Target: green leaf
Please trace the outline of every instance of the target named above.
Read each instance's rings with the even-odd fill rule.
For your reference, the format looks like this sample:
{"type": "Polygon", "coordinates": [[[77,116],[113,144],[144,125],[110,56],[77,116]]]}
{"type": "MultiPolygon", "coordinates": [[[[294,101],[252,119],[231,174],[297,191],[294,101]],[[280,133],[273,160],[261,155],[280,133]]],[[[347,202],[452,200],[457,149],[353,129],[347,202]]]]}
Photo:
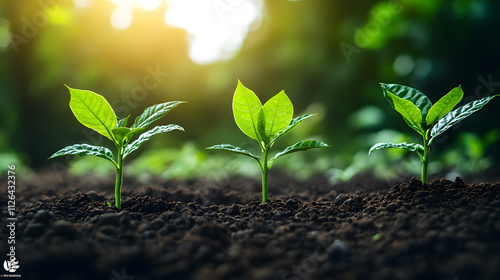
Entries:
{"type": "Polygon", "coordinates": [[[85,144],[76,144],[71,146],[68,146],[58,151],[52,155],[49,159],[61,156],[68,155],[72,155],[85,156],[92,155],[104,158],[114,163],[113,154],[108,148],[100,146],[96,146],[85,144]]]}
{"type": "Polygon", "coordinates": [[[131,128],[123,127],[117,127],[112,130],[113,133],[115,138],[118,143],[118,144],[122,144],[125,138],[127,140],[129,139],[128,134],[129,134],[133,131],[132,130],[131,128]]]}
{"type": "Polygon", "coordinates": [[[278,158],[288,154],[300,151],[305,151],[314,148],[316,148],[331,147],[331,146],[325,143],[319,141],[313,140],[305,140],[288,147],[284,150],[283,151],[278,153],[272,158],[268,161],[268,166],[271,167],[272,165],[278,158]]]}
{"type": "Polygon", "coordinates": [[[117,128],[120,127],[126,127],[128,120],[130,116],[129,114],[128,116],[122,119],[117,118],[117,122],[116,126],[117,128]]]}
{"type": "Polygon", "coordinates": [[[451,111],[452,111],[455,106],[462,100],[464,93],[460,85],[454,88],[448,93],[436,102],[429,110],[428,114],[426,118],[426,122],[429,127],[431,127],[442,118],[451,111]]]}
{"type": "Polygon", "coordinates": [[[411,101],[420,111],[424,119],[432,105],[430,101],[427,96],[418,90],[410,87],[396,84],[387,84],[381,83],[381,86],[384,92],[384,95],[389,102],[394,107],[391,100],[387,97],[387,93],[389,92],[403,99],[411,101]]]}
{"type": "Polygon", "coordinates": [[[466,118],[472,114],[478,111],[482,108],[494,98],[499,95],[494,95],[496,96],[491,96],[485,97],[481,99],[470,102],[465,105],[458,108],[450,112],[445,116],[438,121],[436,125],[432,128],[431,133],[431,141],[437,136],[443,133],[454,125],[466,118]]]}
{"type": "Polygon", "coordinates": [[[124,158],[134,151],[138,149],[141,145],[155,135],[162,133],[169,132],[173,130],[179,130],[184,131],[184,129],[180,126],[171,124],[169,125],[158,126],[146,132],[141,134],[138,139],[131,143],[127,145],[125,149],[123,158],[124,158]]]}
{"type": "Polygon", "coordinates": [[[378,143],[371,147],[369,151],[369,155],[372,151],[389,148],[397,148],[404,149],[408,151],[413,151],[422,152],[424,151],[424,147],[422,145],[414,143],[409,143],[403,142],[405,143],[378,143]]]}
{"type": "Polygon", "coordinates": [[[238,80],[238,85],[235,91],[233,99],[233,113],[235,121],[238,126],[242,132],[251,138],[261,142],[262,138],[259,132],[258,122],[259,120],[259,114],[262,108],[262,105],[259,99],[254,92],[247,88],[238,80]]]}
{"type": "Polygon", "coordinates": [[[311,114],[306,114],[292,119],[288,126],[283,130],[280,131],[271,141],[271,145],[273,145],[277,140],[281,138],[297,126],[306,119],[315,115],[311,114]]]}
{"type": "Polygon", "coordinates": [[[70,107],[78,121],[87,127],[94,130],[113,141],[114,141],[112,131],[116,126],[117,118],[113,110],[104,97],[92,91],[75,89],[66,86],[69,90],[71,95],[70,102],[70,107]]]}
{"type": "Polygon", "coordinates": [[[154,105],[146,108],[142,114],[136,118],[134,123],[131,127],[132,129],[137,128],[147,128],[150,124],[166,115],[169,111],[179,105],[179,104],[186,103],[185,101],[171,101],[173,102],[168,102],[154,105]]]}
{"type": "Polygon", "coordinates": [[[390,92],[386,92],[386,98],[391,101],[390,103],[396,111],[400,113],[409,126],[418,132],[418,133],[423,135],[425,133],[422,127],[422,117],[420,109],[410,101],[399,97],[395,95],[390,92]]]}
{"type": "Polygon", "coordinates": [[[260,162],[260,157],[253,154],[248,151],[233,145],[227,144],[219,144],[221,145],[216,145],[209,147],[205,148],[207,149],[222,150],[231,152],[248,156],[255,159],[260,162]]]}
{"type": "Polygon", "coordinates": [[[268,142],[272,138],[278,133],[286,128],[289,124],[293,117],[293,107],[292,103],[284,91],[282,91],[270,99],[263,105],[263,109],[264,135],[262,135],[265,141],[268,142]]]}

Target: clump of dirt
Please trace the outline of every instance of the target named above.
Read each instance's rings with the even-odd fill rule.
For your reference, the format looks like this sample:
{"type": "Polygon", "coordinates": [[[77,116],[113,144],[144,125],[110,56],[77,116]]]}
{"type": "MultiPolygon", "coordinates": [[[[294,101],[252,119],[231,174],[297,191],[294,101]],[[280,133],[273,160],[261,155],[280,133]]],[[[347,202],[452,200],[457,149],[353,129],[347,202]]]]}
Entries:
{"type": "MultiPolygon", "coordinates": [[[[19,188],[16,247],[22,279],[290,279],[406,279],[410,280],[431,279],[500,279],[500,183],[467,184],[459,178],[454,181],[439,179],[426,184],[415,178],[393,186],[367,178],[369,189],[363,189],[361,184],[356,184],[348,191],[349,184],[331,187],[323,177],[301,182],[276,173],[270,185],[270,203],[260,203],[260,186],[257,180],[235,177],[222,184],[199,180],[158,182],[151,185],[125,184],[121,211],[106,204],[113,201],[111,180],[89,184],[83,179],[66,178],[64,182],[56,182],[53,178],[19,188]]],[[[6,240],[7,228],[1,227],[2,240],[6,240]]],[[[6,242],[1,242],[0,251],[7,252],[6,242]]]]}

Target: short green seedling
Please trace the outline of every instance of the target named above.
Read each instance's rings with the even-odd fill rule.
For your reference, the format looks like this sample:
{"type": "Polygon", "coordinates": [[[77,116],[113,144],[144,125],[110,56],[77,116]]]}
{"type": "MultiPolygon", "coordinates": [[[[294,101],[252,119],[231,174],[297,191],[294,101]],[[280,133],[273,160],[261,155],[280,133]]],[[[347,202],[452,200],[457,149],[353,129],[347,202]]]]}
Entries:
{"type": "Polygon", "coordinates": [[[262,171],[262,199],[265,204],[268,200],[268,192],[267,179],[269,170],[275,161],[280,157],[294,152],[303,151],[313,148],[330,147],[329,145],[315,140],[308,140],[299,142],[285,149],[269,159],[269,152],[274,143],[281,138],[306,119],[314,115],[304,115],[293,119],[293,106],[287,95],[282,91],[270,99],[263,105],[254,92],[247,88],[238,80],[238,85],[234,94],[233,101],[233,112],[236,123],[242,132],[251,138],[257,140],[262,151],[262,157],[255,155],[244,149],[228,144],[215,145],[206,149],[212,149],[223,150],[248,156],[258,161],[262,171]]]}
{"type": "Polygon", "coordinates": [[[118,209],[121,209],[121,190],[123,174],[123,164],[125,158],[156,134],[177,130],[185,131],[182,127],[173,124],[167,125],[157,126],[152,129],[141,134],[135,141],[131,142],[131,139],[136,135],[144,131],[150,124],[166,115],[169,111],[185,101],[174,101],[159,104],[146,108],[142,114],[136,118],[134,124],[130,127],[126,127],[130,115],[122,119],[118,118],[110,105],[103,96],[91,91],[74,89],[67,86],[70,92],[70,107],[78,121],[85,126],[96,131],[111,140],[117,148],[117,161],[114,160],[113,154],[108,148],[100,146],[95,146],[87,144],[77,144],[66,147],[53,154],[49,159],[52,158],[67,155],[72,155],[85,156],[92,155],[100,157],[110,161],[116,167],[115,204],[118,209]]]}
{"type": "Polygon", "coordinates": [[[456,124],[479,110],[498,95],[485,97],[468,103],[454,110],[455,106],[462,100],[464,94],[461,86],[455,87],[433,105],[431,103],[427,96],[421,92],[413,88],[401,85],[393,84],[386,84],[380,83],[385,97],[394,109],[401,114],[406,123],[423,137],[423,145],[412,143],[379,143],[371,147],[369,153],[376,150],[387,148],[399,148],[416,152],[419,156],[422,162],[422,181],[426,183],[430,148],[434,139],[456,124]]]}

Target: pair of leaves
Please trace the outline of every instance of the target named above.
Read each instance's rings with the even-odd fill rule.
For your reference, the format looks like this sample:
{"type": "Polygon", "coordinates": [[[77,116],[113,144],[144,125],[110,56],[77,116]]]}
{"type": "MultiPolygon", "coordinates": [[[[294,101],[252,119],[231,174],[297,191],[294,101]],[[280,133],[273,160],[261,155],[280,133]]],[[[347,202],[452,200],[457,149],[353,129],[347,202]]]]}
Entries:
{"type": "MultiPolygon", "coordinates": [[[[251,138],[257,140],[261,146],[263,152],[267,153],[269,148],[277,141],[305,120],[313,115],[306,114],[292,119],[293,113],[293,105],[283,90],[273,97],[262,106],[260,101],[253,91],[247,88],[238,80],[238,85],[233,98],[233,112],[235,121],[242,132],[251,138]]],[[[331,147],[323,142],[313,140],[301,141],[287,148],[273,157],[263,164],[266,168],[270,168],[276,159],[287,154],[300,151],[305,151],[312,148],[331,147]]],[[[228,144],[221,144],[206,148],[211,149],[223,150],[248,156],[256,160],[261,164],[261,158],[242,148],[228,144]]]]}
{"type": "MultiPolygon", "coordinates": [[[[175,125],[160,126],[155,128],[140,135],[138,139],[131,143],[128,143],[132,137],[142,132],[153,122],[159,119],[168,113],[171,109],[184,102],[178,101],[168,102],[159,104],[146,108],[144,112],[136,118],[134,123],[130,128],[126,127],[129,117],[118,119],[114,111],[104,97],[92,91],[75,89],[71,88],[67,86],[70,92],[70,107],[77,120],[85,126],[96,131],[102,135],[113,141],[118,148],[126,144],[123,155],[123,159],[138,148],[153,136],[160,133],[168,132],[175,129],[184,131],[182,127],[175,125]]],[[[70,154],[83,156],[86,155],[95,155],[109,160],[113,162],[113,154],[107,148],[85,144],[77,144],[65,148],[53,154],[50,158],[70,154]]]]}
{"type": "MultiPolygon", "coordinates": [[[[470,102],[465,105],[453,110],[458,103],[462,100],[464,94],[461,86],[455,87],[433,105],[426,95],[415,89],[410,87],[394,84],[381,84],[383,91],[385,97],[396,111],[401,114],[408,125],[424,137],[425,141],[432,142],[434,138],[440,135],[456,124],[482,108],[496,96],[491,96],[470,102]],[[430,140],[428,138],[430,129],[430,140]]],[[[384,148],[402,148],[407,150],[420,152],[421,145],[406,143],[397,144],[391,143],[378,143],[370,149],[370,152],[376,150],[384,148]]]]}
{"type": "Polygon", "coordinates": [[[238,85],[234,94],[233,101],[233,114],[236,122],[241,131],[251,138],[260,142],[269,143],[277,134],[288,126],[293,116],[293,106],[287,95],[282,91],[270,99],[263,106],[259,99],[253,91],[247,88],[238,80],[238,85]]]}
{"type": "Polygon", "coordinates": [[[395,84],[381,84],[385,97],[396,111],[401,114],[408,125],[420,134],[424,136],[427,130],[432,127],[442,118],[452,110],[461,100],[464,93],[460,86],[454,88],[433,105],[425,94],[413,88],[395,84]]]}
{"type": "MultiPolygon", "coordinates": [[[[275,161],[279,158],[285,155],[292,153],[301,151],[305,151],[312,148],[329,147],[331,146],[320,141],[312,140],[304,140],[306,141],[301,141],[293,145],[288,147],[284,150],[276,154],[275,156],[268,160],[266,167],[270,168],[275,161]]],[[[248,151],[239,147],[229,144],[219,144],[221,145],[216,145],[206,148],[208,149],[223,150],[244,155],[248,156],[255,159],[260,163],[261,159],[259,156],[255,155],[248,151]]]]}

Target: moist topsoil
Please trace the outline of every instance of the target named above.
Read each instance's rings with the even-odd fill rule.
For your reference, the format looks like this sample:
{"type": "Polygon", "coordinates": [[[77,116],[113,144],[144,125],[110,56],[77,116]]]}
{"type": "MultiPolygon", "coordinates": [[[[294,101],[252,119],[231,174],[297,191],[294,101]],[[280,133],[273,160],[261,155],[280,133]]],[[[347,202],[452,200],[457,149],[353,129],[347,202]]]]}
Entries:
{"type": "MultiPolygon", "coordinates": [[[[14,274],[21,275],[21,279],[103,279],[118,280],[161,279],[287,279],[291,280],[322,279],[436,279],[441,280],[500,279],[500,183],[486,183],[468,184],[458,177],[455,181],[436,179],[424,184],[416,177],[392,184],[367,177],[332,186],[323,178],[298,181],[279,173],[271,173],[269,184],[269,203],[261,204],[260,181],[237,176],[218,183],[202,180],[180,181],[173,180],[142,184],[128,178],[124,179],[122,211],[107,205],[114,202],[114,178],[98,179],[91,176],[78,178],[42,171],[26,182],[18,182],[16,193],[16,219],[15,252],[20,268],[14,274]]],[[[7,259],[9,228],[2,224],[0,243],[0,260],[7,259]]],[[[1,194],[1,205],[7,205],[8,196],[1,194]]],[[[6,221],[6,211],[2,211],[2,221],[6,221]]],[[[10,275],[2,270],[1,276],[10,275]]]]}

